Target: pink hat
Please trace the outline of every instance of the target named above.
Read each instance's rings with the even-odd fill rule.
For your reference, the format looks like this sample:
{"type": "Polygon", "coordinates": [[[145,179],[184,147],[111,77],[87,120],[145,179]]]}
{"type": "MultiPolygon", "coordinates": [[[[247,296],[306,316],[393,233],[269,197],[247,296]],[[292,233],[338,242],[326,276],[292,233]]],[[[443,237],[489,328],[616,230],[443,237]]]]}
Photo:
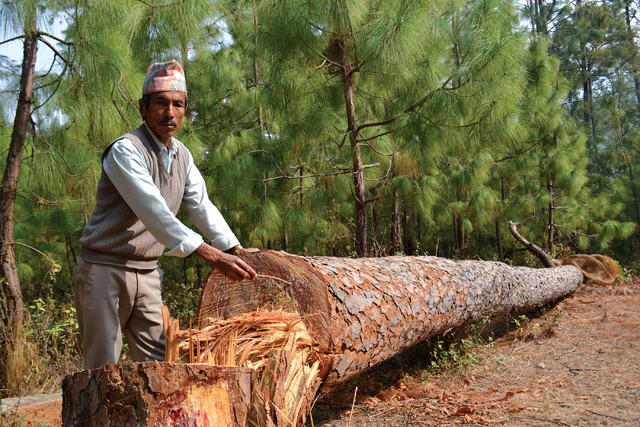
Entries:
{"type": "Polygon", "coordinates": [[[170,62],[160,63],[155,63],[148,67],[147,73],[144,81],[142,94],[144,95],[156,92],[165,91],[178,91],[186,93],[186,84],[184,72],[180,64],[175,60],[171,60],[170,62]]]}

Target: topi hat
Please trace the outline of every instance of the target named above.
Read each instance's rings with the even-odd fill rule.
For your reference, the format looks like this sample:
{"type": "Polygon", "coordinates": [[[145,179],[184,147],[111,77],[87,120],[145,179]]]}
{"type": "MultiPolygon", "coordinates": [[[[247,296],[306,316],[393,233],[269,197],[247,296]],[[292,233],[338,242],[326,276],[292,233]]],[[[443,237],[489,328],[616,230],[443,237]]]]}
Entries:
{"type": "Polygon", "coordinates": [[[143,96],[151,93],[163,91],[177,91],[186,93],[186,83],[184,71],[179,63],[175,60],[170,60],[172,61],[161,63],[155,63],[148,67],[146,76],[144,81],[142,94],[143,96]]]}

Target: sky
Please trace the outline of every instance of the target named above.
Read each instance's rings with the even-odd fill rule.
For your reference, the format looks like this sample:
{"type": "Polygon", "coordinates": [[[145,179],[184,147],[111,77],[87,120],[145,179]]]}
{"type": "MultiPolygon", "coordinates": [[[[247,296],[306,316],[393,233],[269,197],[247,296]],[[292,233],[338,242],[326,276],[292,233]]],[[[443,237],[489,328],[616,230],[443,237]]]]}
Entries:
{"type": "MultiPolygon", "coordinates": [[[[19,39],[0,45],[0,55],[4,55],[10,59],[16,67],[20,67],[22,62],[23,54],[23,39],[19,39]]],[[[54,58],[54,53],[45,43],[39,43],[36,58],[36,75],[46,73],[49,69],[54,58]]],[[[0,103],[0,115],[3,119],[4,124],[12,122],[15,114],[15,104],[17,101],[17,94],[5,93],[0,103]]],[[[62,32],[66,26],[62,19],[56,19],[52,25],[44,31],[62,39],[64,38],[62,32]]],[[[18,80],[11,81],[0,76],[0,91],[11,89],[17,89],[18,80]]],[[[9,39],[20,35],[15,33],[4,33],[0,32],[0,41],[9,39]]],[[[60,51],[59,43],[51,39],[47,40],[60,51]]],[[[55,72],[61,70],[59,59],[58,64],[53,70],[55,72]]]]}
{"type": "MultiPolygon", "coordinates": [[[[23,45],[22,38],[11,42],[0,45],[0,54],[6,56],[16,64],[21,65],[23,54],[23,45]]],[[[54,57],[53,52],[44,43],[39,43],[38,48],[36,66],[36,71],[45,71],[49,68],[54,57]]],[[[57,19],[46,31],[59,38],[63,38],[62,30],[66,27],[61,19],[57,19]]],[[[18,34],[5,34],[2,40],[5,40],[17,36],[18,34]]],[[[57,46],[57,42],[53,40],[49,39],[53,46],[57,46]]]]}

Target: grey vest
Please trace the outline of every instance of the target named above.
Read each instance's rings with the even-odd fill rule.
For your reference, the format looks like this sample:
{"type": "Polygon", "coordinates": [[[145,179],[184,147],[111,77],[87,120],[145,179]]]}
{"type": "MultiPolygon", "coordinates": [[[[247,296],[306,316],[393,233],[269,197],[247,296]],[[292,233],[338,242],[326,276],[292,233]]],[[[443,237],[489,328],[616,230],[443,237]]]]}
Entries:
{"type": "MultiPolygon", "coordinates": [[[[123,266],[140,269],[156,269],[158,258],[163,254],[164,246],[156,240],[123,199],[103,169],[99,180],[96,204],[91,219],[85,227],[83,237],[79,240],[82,245],[81,257],[88,262],[123,266]]],[[[177,214],[183,197],[189,160],[188,150],[182,143],[174,139],[178,149],[172,163],[172,174],[168,172],[159,147],[153,140],[146,127],[142,125],[131,132],[121,136],[117,139],[127,138],[140,148],[145,158],[150,175],[172,213],[177,214]]],[[[112,147],[113,143],[103,152],[103,158],[112,147]]]]}

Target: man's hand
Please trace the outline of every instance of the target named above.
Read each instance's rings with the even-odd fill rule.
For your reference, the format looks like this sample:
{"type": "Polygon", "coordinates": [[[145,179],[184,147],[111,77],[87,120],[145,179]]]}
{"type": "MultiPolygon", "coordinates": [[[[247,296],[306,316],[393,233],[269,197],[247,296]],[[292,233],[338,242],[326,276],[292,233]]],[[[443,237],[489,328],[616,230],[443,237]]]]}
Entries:
{"type": "Polygon", "coordinates": [[[237,281],[244,280],[253,280],[257,277],[257,273],[248,264],[238,257],[221,251],[203,242],[193,253],[193,254],[210,263],[213,267],[218,269],[223,275],[231,280],[237,281]]]}

